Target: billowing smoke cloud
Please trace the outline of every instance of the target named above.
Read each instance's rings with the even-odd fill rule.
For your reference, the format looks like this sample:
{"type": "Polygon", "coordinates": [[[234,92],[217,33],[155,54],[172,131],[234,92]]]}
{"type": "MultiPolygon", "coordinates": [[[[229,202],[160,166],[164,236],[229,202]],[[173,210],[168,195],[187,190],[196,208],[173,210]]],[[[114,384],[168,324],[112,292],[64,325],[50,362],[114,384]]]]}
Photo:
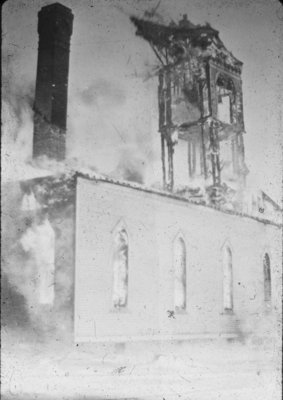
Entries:
{"type": "Polygon", "coordinates": [[[157,129],[152,127],[151,113],[156,111],[152,105],[152,95],[149,95],[149,83],[145,83],[140,77],[125,78],[106,78],[101,76],[84,89],[77,91],[70,101],[69,128],[67,139],[67,147],[71,158],[75,157],[90,166],[95,167],[98,172],[119,179],[124,179],[141,183],[147,183],[146,175],[149,166],[158,156],[154,143],[153,130],[158,136],[157,129]]]}
{"type": "Polygon", "coordinates": [[[30,152],[29,146],[30,148],[32,133],[32,125],[33,127],[32,119],[33,113],[32,109],[33,87],[29,82],[22,85],[13,85],[10,89],[10,93],[4,92],[2,103],[2,112],[3,134],[3,143],[5,154],[14,157],[18,156],[20,160],[26,159],[30,152]]]}
{"type": "Polygon", "coordinates": [[[115,82],[101,78],[95,81],[87,88],[83,90],[80,94],[81,99],[86,106],[96,105],[100,105],[108,107],[119,105],[122,105],[126,100],[126,92],[115,82]]]}
{"type": "Polygon", "coordinates": [[[113,177],[118,179],[121,177],[126,180],[139,183],[141,184],[144,183],[144,178],[146,166],[147,159],[143,155],[138,153],[137,150],[133,153],[130,148],[126,148],[121,151],[121,156],[116,170],[112,174],[113,177]]]}
{"type": "MultiPolygon", "coordinates": [[[[153,149],[153,134],[158,135],[157,126],[153,126],[150,117],[152,110],[152,80],[158,68],[156,58],[147,44],[135,37],[133,27],[129,17],[134,13],[147,18],[155,18],[163,5],[158,3],[147,12],[148,4],[139,4],[137,9],[131,5],[123,4],[123,15],[111,6],[111,17],[123,30],[112,27],[114,32],[110,32],[107,23],[110,8],[104,13],[104,8],[99,10],[102,23],[99,28],[94,28],[95,38],[106,34],[105,41],[94,43],[92,52],[99,54],[99,63],[96,57],[91,58],[87,69],[82,61],[78,67],[71,58],[69,86],[67,134],[67,158],[77,160],[76,164],[94,168],[102,174],[110,174],[122,179],[135,179],[146,182],[146,170],[142,162],[149,165],[152,159],[148,158],[148,146],[153,149]],[[145,140],[140,141],[140,131],[145,140]],[[104,64],[104,52],[107,58],[104,64]],[[72,69],[77,72],[72,76],[72,69]],[[90,66],[95,65],[94,70],[90,66]],[[80,71],[81,66],[84,71],[80,71]]],[[[33,84],[28,78],[18,76],[13,65],[21,50],[7,43],[7,50],[3,57],[6,61],[4,68],[3,107],[2,118],[4,125],[2,153],[4,179],[23,179],[46,174],[42,169],[49,170],[50,162],[35,163],[32,159],[33,115],[32,109],[34,94],[35,73],[33,84]],[[9,52],[14,56],[9,58],[9,52]]],[[[77,60],[81,59],[78,50],[75,45],[77,29],[72,36],[71,55],[77,60]]],[[[154,158],[159,160],[160,156],[158,148],[154,158]]],[[[51,162],[53,174],[55,168],[51,162]]],[[[157,104],[156,91],[154,100],[157,104]]],[[[86,42],[85,49],[90,48],[86,42]]]]}
{"type": "MultiPolygon", "coordinates": [[[[31,329],[41,336],[45,334],[50,335],[55,329],[65,335],[66,331],[71,332],[71,323],[73,298],[73,251],[74,247],[73,238],[74,227],[73,212],[73,205],[69,204],[60,211],[54,205],[52,209],[47,207],[46,201],[40,203],[35,199],[33,190],[28,190],[27,184],[22,185],[12,182],[6,184],[2,193],[2,226],[5,233],[2,238],[2,275],[4,279],[4,301],[2,305],[2,325],[8,328],[31,329]],[[14,315],[14,320],[9,315],[14,315]]],[[[44,185],[39,188],[42,194],[46,189],[44,185]]]]}
{"type": "Polygon", "coordinates": [[[24,170],[25,162],[31,158],[33,124],[33,112],[32,110],[35,84],[25,76],[20,77],[15,74],[12,61],[17,60],[17,53],[14,53],[12,58],[9,52],[5,47],[2,54],[3,67],[2,82],[2,146],[1,150],[2,162],[2,179],[6,180],[16,178],[19,171],[24,170]]]}
{"type": "Polygon", "coordinates": [[[13,139],[16,140],[17,139],[20,127],[25,123],[26,118],[26,114],[32,115],[32,111],[34,95],[34,84],[30,82],[23,81],[21,84],[17,83],[13,83],[4,79],[3,86],[3,95],[2,99],[6,105],[10,107],[10,112],[13,116],[16,129],[14,130],[13,135],[13,139]]]}

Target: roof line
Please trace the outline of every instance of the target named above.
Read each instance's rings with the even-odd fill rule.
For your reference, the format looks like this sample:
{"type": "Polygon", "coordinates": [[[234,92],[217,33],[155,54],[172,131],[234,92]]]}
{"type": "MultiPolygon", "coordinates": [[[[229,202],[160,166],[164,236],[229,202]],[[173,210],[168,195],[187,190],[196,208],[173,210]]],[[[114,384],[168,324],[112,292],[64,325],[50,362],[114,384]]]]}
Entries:
{"type": "Polygon", "coordinates": [[[277,223],[267,219],[261,218],[256,217],[248,214],[230,210],[225,210],[219,207],[211,205],[206,204],[203,202],[195,202],[191,200],[181,196],[175,194],[152,188],[149,188],[137,183],[133,183],[126,181],[118,181],[110,178],[104,177],[99,177],[95,176],[93,177],[87,174],[78,171],[74,173],[76,177],[81,177],[93,181],[99,181],[117,185],[117,186],[121,186],[148,193],[150,193],[180,201],[198,206],[201,206],[215,210],[219,212],[231,215],[252,219],[258,222],[275,226],[280,228],[282,225],[281,223],[277,223]]]}
{"type": "Polygon", "coordinates": [[[121,181],[100,175],[96,175],[92,176],[86,172],[76,171],[71,172],[73,173],[65,174],[63,173],[59,175],[50,175],[26,179],[23,181],[19,181],[19,183],[26,183],[34,181],[38,182],[44,179],[61,179],[58,177],[66,177],[66,180],[75,178],[80,177],[93,181],[98,182],[96,181],[104,182],[120,186],[126,187],[147,193],[151,193],[161,197],[165,197],[187,203],[208,208],[226,214],[237,216],[254,220],[261,223],[275,226],[282,229],[282,223],[278,223],[270,220],[253,216],[246,213],[243,213],[231,210],[226,210],[219,207],[207,204],[203,202],[196,202],[184,197],[179,195],[154,188],[150,188],[138,183],[127,181],[121,181]]]}
{"type": "Polygon", "coordinates": [[[272,198],[263,191],[261,191],[264,198],[268,201],[275,207],[277,211],[281,211],[282,213],[282,210],[279,204],[275,202],[272,198]]]}

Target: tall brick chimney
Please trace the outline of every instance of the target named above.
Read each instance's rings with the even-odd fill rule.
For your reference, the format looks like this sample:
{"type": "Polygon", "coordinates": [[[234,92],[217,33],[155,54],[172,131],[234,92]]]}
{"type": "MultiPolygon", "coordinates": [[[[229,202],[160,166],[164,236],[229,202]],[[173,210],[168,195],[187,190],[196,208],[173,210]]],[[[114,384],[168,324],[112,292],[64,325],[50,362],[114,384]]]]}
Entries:
{"type": "Polygon", "coordinates": [[[70,9],[58,3],[56,3],[43,7],[38,14],[38,27],[39,39],[37,73],[34,107],[34,124],[33,157],[44,155],[54,159],[61,160],[65,158],[66,144],[67,95],[68,83],[69,61],[70,39],[72,33],[73,15],[70,9]]]}

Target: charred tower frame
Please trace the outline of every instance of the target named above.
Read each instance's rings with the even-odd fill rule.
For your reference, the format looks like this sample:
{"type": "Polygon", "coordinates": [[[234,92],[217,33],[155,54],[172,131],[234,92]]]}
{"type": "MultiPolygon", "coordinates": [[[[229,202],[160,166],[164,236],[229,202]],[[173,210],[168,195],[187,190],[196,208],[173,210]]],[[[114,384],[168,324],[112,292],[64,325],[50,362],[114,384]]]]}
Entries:
{"type": "Polygon", "coordinates": [[[158,95],[159,107],[159,131],[161,135],[161,144],[163,179],[164,189],[174,191],[174,153],[179,140],[187,142],[188,148],[188,165],[184,166],[188,171],[188,185],[195,175],[195,159],[199,159],[199,174],[214,194],[221,190],[222,184],[222,172],[228,165],[230,169],[229,183],[233,181],[237,188],[244,186],[247,169],[245,164],[243,135],[245,131],[243,115],[243,101],[241,76],[242,62],[236,59],[225,47],[219,37],[218,32],[208,25],[202,26],[192,24],[185,15],[178,25],[173,23],[169,26],[160,25],[149,21],[131,18],[137,29],[137,34],[148,41],[160,63],[158,95]],[[227,141],[231,159],[227,162],[222,160],[222,144],[227,141]]]}

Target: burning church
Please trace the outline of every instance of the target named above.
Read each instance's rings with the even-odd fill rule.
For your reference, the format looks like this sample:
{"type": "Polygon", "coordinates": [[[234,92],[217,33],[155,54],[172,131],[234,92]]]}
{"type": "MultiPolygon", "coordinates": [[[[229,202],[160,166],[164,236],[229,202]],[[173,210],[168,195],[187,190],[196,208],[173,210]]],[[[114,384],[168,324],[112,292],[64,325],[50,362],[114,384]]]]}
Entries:
{"type": "Polygon", "coordinates": [[[91,168],[70,167],[66,150],[69,54],[73,20],[72,10],[56,2],[41,9],[38,22],[39,44],[34,110],[33,158],[50,170],[46,175],[7,185],[2,205],[9,210],[2,219],[8,233],[4,240],[3,285],[9,288],[10,297],[21,298],[21,306],[7,319],[14,325],[21,324],[21,313],[29,315],[29,323],[68,333],[75,342],[115,341],[208,338],[232,338],[257,332],[262,322],[269,320],[276,325],[276,316],[280,306],[280,208],[264,191],[251,198],[247,196],[246,178],[248,171],[245,161],[244,140],[245,132],[241,73],[243,65],[225,46],[219,37],[219,33],[209,25],[193,25],[185,14],[178,24],[163,25],[134,17],[130,18],[139,40],[145,40],[154,52],[159,64],[158,72],[153,78],[159,87],[156,96],[159,112],[160,157],[163,180],[159,185],[151,186],[99,174],[91,168]]]}

